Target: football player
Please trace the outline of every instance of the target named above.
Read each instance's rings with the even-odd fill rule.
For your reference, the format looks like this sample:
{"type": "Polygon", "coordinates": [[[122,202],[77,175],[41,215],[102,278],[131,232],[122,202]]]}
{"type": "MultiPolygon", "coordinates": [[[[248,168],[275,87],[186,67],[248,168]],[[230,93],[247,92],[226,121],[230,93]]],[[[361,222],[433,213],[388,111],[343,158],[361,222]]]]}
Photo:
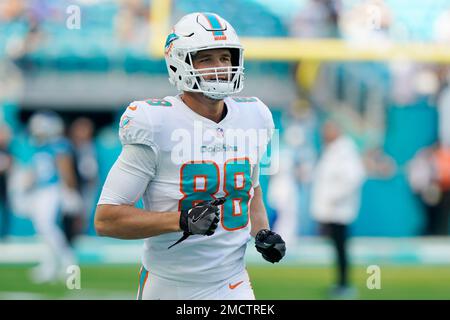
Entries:
{"type": "Polygon", "coordinates": [[[255,299],[244,261],[247,243],[253,235],[257,249],[265,259],[273,263],[280,261],[285,254],[285,244],[280,235],[270,231],[259,182],[259,161],[275,128],[270,110],[257,98],[229,97],[241,91],[244,83],[243,48],[234,29],[226,20],[214,13],[193,13],[185,16],[175,25],[165,44],[165,55],[170,81],[181,93],[176,96],[132,102],[121,118],[119,136],[123,146],[121,154],[110,171],[104,185],[96,211],[95,226],[99,235],[125,239],[145,239],[139,280],[138,299],[255,299]],[[145,210],[134,208],[135,202],[142,197],[145,210]]]}
{"type": "Polygon", "coordinates": [[[79,206],[81,201],[75,189],[74,171],[69,142],[64,137],[64,122],[54,111],[44,111],[33,114],[29,122],[29,129],[33,144],[34,150],[32,157],[33,184],[29,193],[30,199],[30,212],[33,225],[37,233],[48,247],[49,251],[40,257],[40,264],[32,270],[31,276],[33,281],[37,283],[53,282],[63,280],[67,275],[66,271],[68,267],[76,263],[75,255],[58,223],[58,214],[70,205],[79,206]]]}

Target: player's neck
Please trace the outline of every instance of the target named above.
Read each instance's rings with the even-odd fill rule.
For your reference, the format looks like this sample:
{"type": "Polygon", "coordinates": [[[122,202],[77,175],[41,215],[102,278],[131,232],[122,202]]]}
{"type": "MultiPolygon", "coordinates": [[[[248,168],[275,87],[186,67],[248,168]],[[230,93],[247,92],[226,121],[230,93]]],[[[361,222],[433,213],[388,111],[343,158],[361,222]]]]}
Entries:
{"type": "Polygon", "coordinates": [[[199,93],[194,93],[186,92],[181,95],[181,98],[186,105],[195,112],[202,116],[211,120],[217,123],[221,121],[224,117],[226,113],[225,110],[225,105],[223,100],[216,100],[205,97],[204,95],[199,93]]]}

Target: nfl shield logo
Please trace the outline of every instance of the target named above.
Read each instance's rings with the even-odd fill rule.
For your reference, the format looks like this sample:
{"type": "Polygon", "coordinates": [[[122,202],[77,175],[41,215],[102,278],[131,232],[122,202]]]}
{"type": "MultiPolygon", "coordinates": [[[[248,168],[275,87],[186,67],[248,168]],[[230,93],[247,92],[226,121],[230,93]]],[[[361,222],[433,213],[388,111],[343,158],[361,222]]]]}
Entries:
{"type": "Polygon", "coordinates": [[[222,138],[224,137],[224,129],[222,128],[218,128],[217,127],[216,132],[217,137],[222,138]]]}

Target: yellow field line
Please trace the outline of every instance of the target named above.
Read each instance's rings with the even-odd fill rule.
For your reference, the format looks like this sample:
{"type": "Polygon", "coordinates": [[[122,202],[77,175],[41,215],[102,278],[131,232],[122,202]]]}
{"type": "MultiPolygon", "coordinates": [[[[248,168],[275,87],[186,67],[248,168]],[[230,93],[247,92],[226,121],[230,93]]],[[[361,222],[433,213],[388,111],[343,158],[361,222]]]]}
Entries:
{"type": "MultiPolygon", "coordinates": [[[[240,39],[244,47],[246,60],[291,61],[311,60],[330,61],[371,61],[404,60],[440,63],[450,63],[450,45],[442,45],[430,43],[398,43],[380,42],[352,43],[337,39],[324,39],[302,40],[291,38],[260,38],[244,37],[240,39]]],[[[154,58],[164,58],[164,46],[166,37],[170,30],[170,26],[172,7],[172,0],[152,0],[150,19],[151,37],[149,44],[149,52],[154,58]]]]}

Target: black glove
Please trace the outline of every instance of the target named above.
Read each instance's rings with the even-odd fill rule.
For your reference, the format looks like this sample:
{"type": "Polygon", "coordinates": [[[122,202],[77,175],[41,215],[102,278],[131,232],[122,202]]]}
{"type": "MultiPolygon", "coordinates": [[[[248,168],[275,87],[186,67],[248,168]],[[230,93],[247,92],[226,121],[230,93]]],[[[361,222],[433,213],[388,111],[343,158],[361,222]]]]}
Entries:
{"type": "Polygon", "coordinates": [[[190,235],[194,234],[205,235],[209,236],[213,234],[218,224],[220,211],[218,206],[225,202],[225,198],[220,198],[213,201],[206,201],[198,204],[192,208],[187,210],[182,210],[180,217],[180,228],[185,232],[190,234],[190,235]]]}
{"type": "Polygon", "coordinates": [[[257,251],[261,253],[264,259],[272,263],[279,262],[284,256],[286,251],[286,247],[285,243],[279,234],[276,233],[267,229],[261,229],[257,234],[255,238],[255,246],[257,251]]]}
{"type": "Polygon", "coordinates": [[[210,236],[214,233],[218,225],[220,211],[218,207],[226,201],[226,198],[222,197],[211,201],[205,201],[198,204],[192,208],[187,210],[182,210],[180,216],[180,227],[184,232],[182,237],[175,243],[168,247],[170,248],[183,241],[193,234],[210,236]]]}

